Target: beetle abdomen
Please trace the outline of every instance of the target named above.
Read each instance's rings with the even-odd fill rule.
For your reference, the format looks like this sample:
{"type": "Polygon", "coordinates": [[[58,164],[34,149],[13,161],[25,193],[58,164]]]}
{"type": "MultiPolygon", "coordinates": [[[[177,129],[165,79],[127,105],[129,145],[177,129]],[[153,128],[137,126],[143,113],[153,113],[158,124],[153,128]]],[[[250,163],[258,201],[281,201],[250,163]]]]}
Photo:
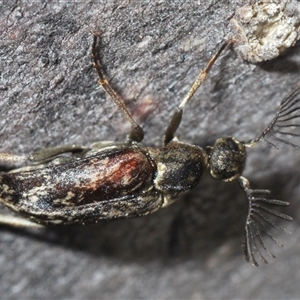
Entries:
{"type": "Polygon", "coordinates": [[[2,173],[0,177],[2,189],[0,192],[0,201],[4,199],[3,203],[16,211],[24,212],[28,215],[43,215],[47,212],[56,212],[60,215],[59,209],[68,208],[73,208],[101,202],[113,201],[117,199],[137,196],[150,186],[156,170],[155,163],[136,146],[127,146],[117,149],[100,151],[98,154],[77,160],[70,163],[58,165],[48,165],[38,169],[25,171],[21,170],[10,173],[2,173]]]}

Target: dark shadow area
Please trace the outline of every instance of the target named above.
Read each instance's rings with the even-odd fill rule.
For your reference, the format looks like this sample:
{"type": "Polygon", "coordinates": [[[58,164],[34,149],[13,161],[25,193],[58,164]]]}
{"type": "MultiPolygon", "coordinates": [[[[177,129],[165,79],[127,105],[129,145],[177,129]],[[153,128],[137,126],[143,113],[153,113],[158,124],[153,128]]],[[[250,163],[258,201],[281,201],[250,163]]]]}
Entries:
{"type": "Polygon", "coordinates": [[[259,67],[264,70],[270,72],[278,72],[283,74],[293,74],[298,75],[300,71],[300,64],[295,60],[300,50],[300,42],[298,41],[295,46],[287,49],[283,54],[276,58],[272,60],[262,62],[258,64],[259,67]]]}

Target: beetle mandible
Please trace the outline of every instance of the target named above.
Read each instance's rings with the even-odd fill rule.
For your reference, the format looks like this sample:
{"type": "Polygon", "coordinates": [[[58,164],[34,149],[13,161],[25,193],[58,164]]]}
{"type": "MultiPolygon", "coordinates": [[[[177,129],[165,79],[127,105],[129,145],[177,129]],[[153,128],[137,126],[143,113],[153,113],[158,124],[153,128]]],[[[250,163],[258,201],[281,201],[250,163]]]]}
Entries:
{"type": "Polygon", "coordinates": [[[92,53],[93,65],[98,74],[98,81],[133,127],[124,143],[110,142],[99,142],[91,147],[67,146],[43,149],[26,156],[19,156],[0,152],[0,161],[22,166],[13,167],[9,172],[0,172],[0,203],[22,216],[20,217],[0,215],[0,223],[18,226],[33,226],[65,224],[81,224],[96,223],[100,220],[137,217],[149,214],[169,205],[178,199],[179,195],[192,189],[198,184],[204,172],[208,169],[212,177],[225,182],[238,180],[245,193],[248,203],[248,214],[246,218],[244,246],[244,253],[246,260],[257,266],[256,254],[264,263],[268,263],[261,253],[260,247],[271,257],[275,257],[266,247],[261,233],[268,235],[276,244],[281,245],[266,228],[265,224],[271,225],[282,231],[287,232],[264,215],[268,214],[288,220],[293,220],[289,216],[268,208],[265,203],[275,206],[287,206],[287,202],[265,198],[269,191],[251,189],[248,180],[242,176],[246,160],[246,148],[255,146],[259,141],[269,138],[297,147],[297,145],[277,136],[281,134],[296,136],[290,131],[282,133],[282,128],[293,129],[300,125],[292,123],[300,109],[297,105],[299,102],[300,86],[283,100],[273,120],[259,136],[246,142],[230,137],[219,138],[212,147],[202,148],[198,146],[181,142],[174,136],[180,124],[184,108],[206,77],[212,66],[230,41],[224,42],[205,68],[200,72],[190,90],[175,111],[166,129],[161,147],[146,147],[141,143],[144,136],[143,130],[135,121],[120,97],[105,78],[99,58],[99,33],[93,33],[92,53]]]}

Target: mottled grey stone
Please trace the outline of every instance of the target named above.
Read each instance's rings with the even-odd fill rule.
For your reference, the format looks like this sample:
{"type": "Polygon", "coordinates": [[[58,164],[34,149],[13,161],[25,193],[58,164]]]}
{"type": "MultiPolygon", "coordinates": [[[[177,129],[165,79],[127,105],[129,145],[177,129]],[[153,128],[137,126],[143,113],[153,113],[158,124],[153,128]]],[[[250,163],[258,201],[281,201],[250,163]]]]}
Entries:
{"type": "MultiPolygon", "coordinates": [[[[174,109],[185,95],[199,71],[206,63],[229,31],[228,24],[238,4],[246,4],[239,1],[32,1],[2,0],[0,4],[0,99],[1,103],[0,118],[1,151],[24,155],[40,148],[67,144],[85,145],[101,140],[124,140],[129,128],[115,106],[98,86],[96,76],[90,62],[91,30],[103,30],[102,55],[106,73],[146,133],[145,144],[159,145],[166,125],[174,109]]],[[[292,236],[273,231],[275,236],[285,245],[285,249],[269,246],[278,258],[269,260],[269,265],[256,268],[244,262],[241,252],[241,243],[247,208],[244,196],[237,183],[220,183],[206,176],[198,188],[170,207],[144,218],[102,223],[96,226],[51,228],[44,230],[18,230],[1,226],[0,279],[0,298],[13,299],[29,298],[108,299],[288,299],[299,297],[300,266],[299,189],[299,151],[279,144],[279,151],[263,143],[250,150],[245,174],[254,188],[272,189],[274,197],[291,202],[291,206],[283,211],[295,217],[293,222],[280,224],[291,230],[292,236]]],[[[244,61],[232,50],[226,51],[213,68],[209,77],[186,108],[178,134],[179,139],[204,146],[212,144],[218,137],[231,135],[244,141],[257,136],[272,118],[280,101],[299,83],[300,57],[298,43],[277,58],[260,64],[251,64],[244,61]]]]}

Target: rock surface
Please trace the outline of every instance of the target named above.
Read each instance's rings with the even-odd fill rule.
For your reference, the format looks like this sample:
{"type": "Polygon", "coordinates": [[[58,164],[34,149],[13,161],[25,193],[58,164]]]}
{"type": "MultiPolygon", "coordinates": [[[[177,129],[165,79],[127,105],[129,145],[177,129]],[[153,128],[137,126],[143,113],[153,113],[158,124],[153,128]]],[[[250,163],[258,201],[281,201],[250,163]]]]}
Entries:
{"type": "MultiPolygon", "coordinates": [[[[91,31],[102,30],[102,58],[108,78],[126,101],[127,106],[146,131],[146,145],[160,145],[163,132],[174,109],[185,95],[199,71],[205,65],[224,37],[229,34],[229,23],[240,1],[73,1],[30,1],[26,2],[2,0],[0,7],[0,71],[0,121],[1,151],[17,154],[27,154],[40,148],[68,144],[86,145],[101,140],[124,140],[129,128],[115,106],[97,84],[97,78],[90,61],[91,31]]],[[[299,189],[299,150],[280,145],[278,150],[263,143],[250,150],[245,174],[253,187],[271,189],[275,198],[292,202],[290,207],[282,211],[293,216],[294,222],[280,224],[291,231],[292,236],[273,231],[285,248],[269,245],[278,258],[269,260],[269,264],[256,268],[244,262],[241,252],[241,243],[247,210],[245,198],[237,183],[219,183],[206,176],[198,188],[170,207],[144,218],[101,223],[96,226],[60,227],[41,230],[20,230],[1,226],[0,279],[0,295],[7,299],[33,298],[102,299],[290,299],[299,297],[300,266],[299,189]]],[[[299,42],[277,58],[260,64],[251,64],[243,60],[231,49],[227,50],[212,69],[209,77],[186,108],[178,134],[180,140],[205,146],[213,144],[217,137],[230,135],[244,141],[257,136],[273,117],[280,101],[299,83],[300,61],[299,42]]]]}

